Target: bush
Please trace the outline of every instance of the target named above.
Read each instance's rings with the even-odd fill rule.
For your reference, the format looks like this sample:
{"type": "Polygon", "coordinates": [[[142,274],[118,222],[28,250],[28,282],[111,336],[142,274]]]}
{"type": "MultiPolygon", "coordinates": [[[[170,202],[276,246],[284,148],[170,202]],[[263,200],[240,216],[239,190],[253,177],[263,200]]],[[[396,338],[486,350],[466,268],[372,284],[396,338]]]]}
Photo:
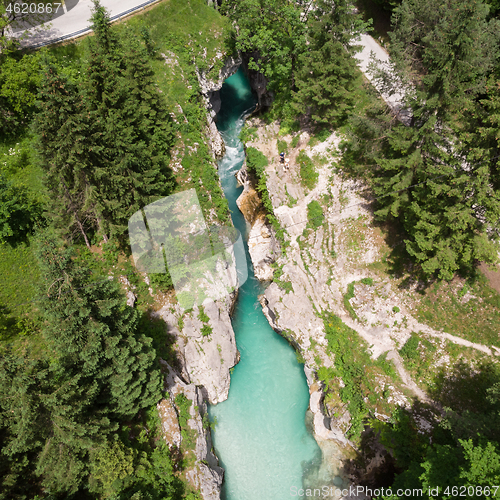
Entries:
{"type": "Polygon", "coordinates": [[[318,201],[314,200],[307,205],[308,221],[308,226],[317,229],[322,225],[324,221],[324,217],[323,213],[322,208],[318,201]]]}
{"type": "Polygon", "coordinates": [[[412,334],[411,336],[401,349],[399,351],[400,354],[405,360],[410,361],[416,360],[419,356],[418,351],[419,340],[416,335],[412,334]]]}
{"type": "Polygon", "coordinates": [[[265,168],[268,164],[268,161],[265,155],[260,151],[253,147],[247,147],[246,150],[246,158],[247,166],[248,170],[256,175],[259,181],[264,173],[265,175],[265,168]]]}
{"type": "Polygon", "coordinates": [[[205,312],[203,306],[200,306],[199,309],[198,319],[204,323],[208,323],[209,322],[209,318],[207,314],[205,312]]]}
{"type": "Polygon", "coordinates": [[[8,242],[12,243],[23,239],[33,231],[36,221],[41,218],[42,208],[41,204],[34,200],[29,191],[23,186],[15,186],[12,182],[8,181],[0,174],[0,243],[8,242]]]}

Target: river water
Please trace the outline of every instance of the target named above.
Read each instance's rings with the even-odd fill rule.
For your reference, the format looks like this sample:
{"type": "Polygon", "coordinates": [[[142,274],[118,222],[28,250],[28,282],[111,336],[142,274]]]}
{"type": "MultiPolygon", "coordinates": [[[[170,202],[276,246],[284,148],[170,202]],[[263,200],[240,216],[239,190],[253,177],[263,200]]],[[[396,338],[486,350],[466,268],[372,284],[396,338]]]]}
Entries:
{"type": "MultiPolygon", "coordinates": [[[[321,451],[305,424],[305,416],[309,400],[308,388],[302,365],[298,363],[293,348],[279,335],[272,330],[262,312],[257,296],[265,290],[255,278],[245,243],[249,279],[241,288],[232,321],[241,358],[232,375],[229,396],[226,401],[210,408],[210,417],[218,419],[213,436],[214,446],[222,467],[226,470],[222,496],[223,500],[273,500],[290,499],[295,491],[302,487],[303,478],[321,462],[321,451]]],[[[221,90],[222,105],[217,125],[226,145],[226,154],[219,164],[219,173],[225,195],[228,200],[234,225],[243,235],[247,234],[247,225],[235,202],[242,190],[236,186],[235,173],[241,168],[244,158],[243,147],[238,137],[246,115],[256,103],[244,73],[240,70],[226,80],[221,90]]]]}

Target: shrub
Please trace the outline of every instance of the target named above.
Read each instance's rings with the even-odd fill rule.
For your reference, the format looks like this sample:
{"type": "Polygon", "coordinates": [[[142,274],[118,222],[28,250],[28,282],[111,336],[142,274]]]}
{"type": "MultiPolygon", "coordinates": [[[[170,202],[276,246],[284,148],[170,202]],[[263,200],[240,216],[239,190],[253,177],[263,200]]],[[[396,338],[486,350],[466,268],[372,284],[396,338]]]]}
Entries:
{"type": "Polygon", "coordinates": [[[207,314],[205,312],[203,306],[200,306],[199,309],[198,319],[200,319],[203,323],[207,323],[209,322],[209,318],[207,314]]]}
{"type": "Polygon", "coordinates": [[[322,225],[324,221],[324,217],[323,213],[322,208],[318,201],[314,200],[307,205],[308,221],[308,226],[316,229],[322,225]]]}
{"type": "Polygon", "coordinates": [[[278,153],[284,152],[287,153],[288,151],[288,145],[286,141],[279,139],[277,141],[277,145],[278,153]]]}
{"type": "Polygon", "coordinates": [[[203,337],[210,336],[212,333],[213,332],[212,327],[206,324],[201,328],[201,333],[203,337]]]}
{"type": "Polygon", "coordinates": [[[417,349],[419,344],[419,340],[416,335],[412,334],[411,336],[404,345],[399,351],[400,355],[407,361],[412,361],[418,358],[418,351],[417,349]]]}

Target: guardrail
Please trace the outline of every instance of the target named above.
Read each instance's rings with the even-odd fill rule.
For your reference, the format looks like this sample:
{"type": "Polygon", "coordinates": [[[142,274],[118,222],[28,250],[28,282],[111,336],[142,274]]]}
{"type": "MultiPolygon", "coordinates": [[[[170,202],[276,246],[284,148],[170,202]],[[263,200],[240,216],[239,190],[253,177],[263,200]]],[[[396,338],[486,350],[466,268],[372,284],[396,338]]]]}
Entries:
{"type": "MultiPolygon", "coordinates": [[[[25,45],[24,48],[39,48],[48,45],[54,44],[63,41],[72,39],[77,38],[87,33],[92,32],[92,28],[88,27],[66,35],[53,39],[31,45],[25,45]]],[[[119,20],[139,10],[156,3],[159,3],[163,0],[149,0],[139,5],[121,13],[113,16],[110,19],[111,22],[119,20]]]]}

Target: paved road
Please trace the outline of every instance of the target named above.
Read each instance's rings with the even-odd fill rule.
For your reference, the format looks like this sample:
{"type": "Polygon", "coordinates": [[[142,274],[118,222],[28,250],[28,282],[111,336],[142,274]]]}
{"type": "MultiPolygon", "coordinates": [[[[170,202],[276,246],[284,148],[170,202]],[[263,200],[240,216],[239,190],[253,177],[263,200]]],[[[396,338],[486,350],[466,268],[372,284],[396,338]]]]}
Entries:
{"type": "MultiPolygon", "coordinates": [[[[52,42],[90,27],[89,21],[93,4],[92,0],[79,0],[76,6],[53,20],[48,26],[32,28],[26,32],[28,36],[21,42],[21,46],[35,46],[52,42]]],[[[118,17],[122,14],[126,13],[132,9],[137,8],[153,1],[143,0],[101,0],[101,4],[108,9],[112,17],[118,17]]],[[[24,0],[27,4],[32,0],[24,0]]]]}

